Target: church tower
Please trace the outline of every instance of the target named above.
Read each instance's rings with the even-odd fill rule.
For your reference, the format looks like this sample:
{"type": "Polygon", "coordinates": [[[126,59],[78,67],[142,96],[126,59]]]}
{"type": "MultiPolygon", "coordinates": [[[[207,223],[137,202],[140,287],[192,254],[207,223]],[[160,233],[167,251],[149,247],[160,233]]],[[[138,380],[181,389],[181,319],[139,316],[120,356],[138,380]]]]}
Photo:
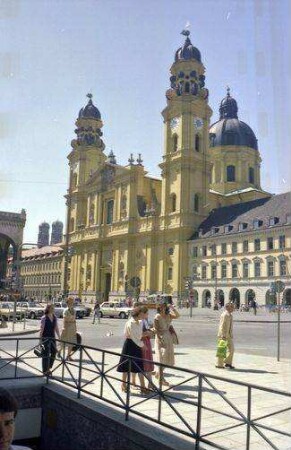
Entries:
{"type": "Polygon", "coordinates": [[[209,123],[212,111],[208,104],[208,91],[205,87],[205,69],[201,60],[201,55],[198,49],[192,45],[188,31],[181,32],[186,38],[184,44],[176,51],[175,60],[170,70],[171,74],[170,79],[171,87],[166,93],[167,105],[162,113],[164,120],[164,135],[165,139],[163,161],[160,165],[162,172],[162,216],[167,216],[175,213],[180,215],[180,226],[189,226],[193,230],[203,219],[207,215],[209,186],[211,171],[211,165],[208,159],[209,137],[209,123]]]}
{"type": "Polygon", "coordinates": [[[163,160],[160,166],[162,170],[161,215],[160,223],[162,232],[159,238],[159,270],[157,270],[159,283],[159,290],[174,295],[179,295],[184,291],[185,277],[189,275],[187,266],[188,254],[187,241],[193,234],[210,210],[209,193],[209,187],[211,172],[211,166],[208,155],[209,147],[209,124],[212,111],[208,104],[208,91],[205,87],[205,69],[201,60],[201,55],[198,49],[192,45],[189,30],[181,32],[186,38],[183,45],[175,52],[175,60],[170,69],[171,74],[170,79],[171,88],[166,92],[167,105],[162,113],[164,121],[164,149],[163,160]]]}
{"type": "Polygon", "coordinates": [[[71,141],[72,150],[68,157],[69,160],[70,174],[69,188],[67,197],[68,211],[68,218],[69,222],[67,226],[70,233],[85,226],[87,221],[87,201],[86,184],[94,172],[106,161],[107,157],[104,153],[105,145],[101,138],[102,134],[101,129],[103,125],[100,112],[97,107],[93,104],[92,98],[92,94],[88,94],[88,104],[80,110],[76,122],[76,127],[75,131],[77,138],[71,141]]]}
{"type": "Polygon", "coordinates": [[[261,188],[260,179],[260,171],[261,159],[258,147],[258,142],[254,132],[249,125],[238,119],[238,106],[236,101],[230,94],[230,89],[227,87],[227,96],[221,101],[219,111],[219,120],[212,125],[209,130],[210,138],[210,147],[209,152],[211,161],[213,165],[212,172],[212,179],[210,187],[213,196],[217,197],[218,202],[222,205],[255,199],[267,195],[261,188]]]}

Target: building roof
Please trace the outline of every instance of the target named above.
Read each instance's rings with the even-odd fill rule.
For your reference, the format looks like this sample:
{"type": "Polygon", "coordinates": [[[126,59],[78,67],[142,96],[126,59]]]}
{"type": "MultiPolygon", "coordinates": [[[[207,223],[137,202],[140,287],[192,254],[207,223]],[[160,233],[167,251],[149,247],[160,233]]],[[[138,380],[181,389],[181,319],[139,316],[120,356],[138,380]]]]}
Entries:
{"type": "Polygon", "coordinates": [[[45,257],[51,255],[61,252],[63,249],[57,245],[52,245],[50,246],[46,246],[39,248],[35,248],[24,250],[22,250],[21,257],[22,261],[23,259],[38,258],[45,257]]]}
{"type": "Polygon", "coordinates": [[[230,96],[229,88],[227,88],[227,95],[221,102],[219,110],[220,114],[220,120],[211,125],[209,132],[210,132],[210,147],[225,146],[229,145],[236,146],[246,146],[258,150],[258,143],[255,134],[249,125],[238,119],[238,108],[236,100],[230,96]]]}
{"type": "Polygon", "coordinates": [[[291,213],[291,192],[286,193],[247,202],[239,203],[232,205],[214,209],[204,221],[200,225],[198,231],[193,234],[190,240],[201,238],[207,238],[211,236],[218,236],[238,233],[239,231],[246,232],[284,225],[288,223],[291,225],[290,217],[291,213]],[[271,223],[269,219],[275,219],[271,223]],[[242,227],[240,224],[244,224],[242,227]]]}

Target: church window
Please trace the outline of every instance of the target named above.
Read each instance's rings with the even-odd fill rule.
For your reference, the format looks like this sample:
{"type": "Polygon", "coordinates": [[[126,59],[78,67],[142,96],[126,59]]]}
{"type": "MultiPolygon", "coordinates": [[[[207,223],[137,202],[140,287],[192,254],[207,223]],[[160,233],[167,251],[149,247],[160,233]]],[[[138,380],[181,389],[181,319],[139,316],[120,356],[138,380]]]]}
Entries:
{"type": "Polygon", "coordinates": [[[108,224],[112,224],[113,222],[113,218],[114,204],[114,200],[110,200],[107,202],[107,206],[106,223],[108,224]]]}
{"type": "Polygon", "coordinates": [[[171,197],[171,212],[175,212],[176,210],[176,194],[172,194],[171,197]]]}
{"type": "Polygon", "coordinates": [[[191,83],[187,82],[185,84],[185,93],[190,93],[190,84],[191,83]]]}
{"type": "Polygon", "coordinates": [[[74,218],[71,218],[70,221],[70,232],[73,232],[75,228],[75,222],[74,218]]]}
{"type": "Polygon", "coordinates": [[[255,168],[251,167],[249,169],[249,183],[254,184],[254,169],[255,168]]]}
{"type": "Polygon", "coordinates": [[[73,173],[72,177],[71,186],[72,184],[72,189],[76,188],[78,179],[77,173],[73,173]]]}
{"type": "Polygon", "coordinates": [[[194,210],[195,212],[199,212],[199,196],[200,195],[196,194],[194,196],[194,210]]]}
{"type": "Polygon", "coordinates": [[[235,166],[231,165],[227,166],[227,181],[230,182],[234,182],[235,180],[235,166]]]}
{"type": "Polygon", "coordinates": [[[168,269],[168,279],[170,282],[173,278],[173,269],[174,268],[170,267],[168,269]]]}
{"type": "Polygon", "coordinates": [[[90,225],[94,224],[95,208],[94,204],[93,203],[90,205],[89,216],[89,225],[90,225]]]}
{"type": "Polygon", "coordinates": [[[200,138],[198,134],[196,134],[195,139],[195,149],[198,153],[200,150],[200,138]]]}
{"type": "Polygon", "coordinates": [[[177,134],[174,134],[172,138],[172,151],[175,152],[178,150],[178,138],[177,134]]]}

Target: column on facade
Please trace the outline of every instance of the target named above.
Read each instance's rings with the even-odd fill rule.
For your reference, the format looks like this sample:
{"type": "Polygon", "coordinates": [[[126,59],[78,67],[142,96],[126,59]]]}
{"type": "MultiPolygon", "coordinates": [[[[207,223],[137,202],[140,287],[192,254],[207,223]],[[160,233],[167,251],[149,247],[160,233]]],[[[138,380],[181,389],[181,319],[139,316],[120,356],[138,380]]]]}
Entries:
{"type": "Polygon", "coordinates": [[[240,182],[245,181],[244,179],[243,181],[242,170],[242,163],[241,159],[239,159],[237,164],[238,168],[238,173],[237,182],[242,183],[240,182]]]}
{"type": "Polygon", "coordinates": [[[120,256],[119,248],[117,247],[115,248],[113,248],[112,263],[112,290],[114,291],[118,291],[119,271],[119,254],[120,256]]]}
{"type": "Polygon", "coordinates": [[[87,290],[87,279],[88,261],[88,252],[86,248],[84,255],[83,264],[84,264],[83,279],[81,281],[83,285],[84,290],[87,290]]]}
{"type": "Polygon", "coordinates": [[[97,292],[101,291],[101,279],[100,272],[101,262],[101,258],[102,254],[100,250],[96,250],[95,253],[95,264],[93,269],[94,271],[94,288],[95,292],[97,292]]]}

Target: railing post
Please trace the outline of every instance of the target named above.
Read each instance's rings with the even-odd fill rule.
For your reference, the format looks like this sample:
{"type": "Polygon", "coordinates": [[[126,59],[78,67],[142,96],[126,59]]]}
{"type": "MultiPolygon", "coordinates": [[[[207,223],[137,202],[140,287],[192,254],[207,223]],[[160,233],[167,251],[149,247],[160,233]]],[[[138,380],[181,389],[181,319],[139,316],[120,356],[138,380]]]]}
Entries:
{"type": "Polygon", "coordinates": [[[14,376],[15,380],[17,378],[17,374],[18,360],[19,343],[19,338],[17,338],[16,345],[16,349],[15,364],[15,369],[14,376]]]}
{"type": "Polygon", "coordinates": [[[197,410],[197,414],[196,435],[196,441],[195,450],[199,450],[200,446],[200,438],[201,428],[202,408],[202,389],[203,379],[201,374],[199,374],[198,377],[198,393],[197,410]]]}
{"type": "Polygon", "coordinates": [[[80,353],[79,366],[78,383],[78,391],[77,398],[80,398],[81,396],[81,390],[82,376],[82,372],[83,348],[84,347],[80,346],[80,353]]]}
{"type": "Polygon", "coordinates": [[[104,381],[104,375],[105,359],[105,353],[103,349],[102,354],[102,373],[101,380],[100,391],[100,395],[101,399],[103,397],[104,381]]]}
{"type": "Polygon", "coordinates": [[[130,357],[129,358],[129,368],[127,374],[127,381],[126,398],[126,409],[125,420],[128,421],[129,419],[129,412],[130,394],[130,379],[131,373],[132,361],[130,357]]]}
{"type": "Polygon", "coordinates": [[[248,390],[247,407],[247,425],[246,444],[246,450],[249,450],[250,448],[250,435],[251,427],[250,429],[251,415],[251,386],[248,386],[248,390]]]}
{"type": "Polygon", "coordinates": [[[65,343],[64,345],[63,341],[60,341],[61,348],[60,351],[61,356],[62,370],[62,382],[64,381],[64,377],[65,365],[64,360],[65,362],[65,353],[66,349],[65,348],[65,343]]]}
{"type": "Polygon", "coordinates": [[[159,385],[159,395],[158,412],[158,420],[160,423],[161,417],[162,399],[161,393],[162,389],[162,378],[163,378],[161,374],[161,367],[159,364],[158,368],[158,372],[159,376],[158,375],[159,385]]]}

